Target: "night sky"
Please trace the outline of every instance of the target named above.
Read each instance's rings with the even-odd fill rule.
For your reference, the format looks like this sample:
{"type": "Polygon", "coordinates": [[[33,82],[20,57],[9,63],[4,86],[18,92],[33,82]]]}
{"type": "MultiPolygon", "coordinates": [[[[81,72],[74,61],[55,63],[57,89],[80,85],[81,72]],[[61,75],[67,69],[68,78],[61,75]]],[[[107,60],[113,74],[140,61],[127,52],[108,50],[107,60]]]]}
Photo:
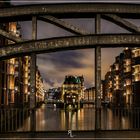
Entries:
{"type": "MultiPolygon", "coordinates": [[[[94,86],[94,72],[95,68],[94,61],[94,49],[85,49],[83,50],[65,51],[46,54],[41,54],[37,55],[37,65],[39,69],[44,80],[44,87],[47,89],[51,87],[56,87],[61,86],[64,80],[66,74],[67,75],[76,75],[78,76],[83,75],[85,79],[85,86],[88,87],[94,86]]],[[[37,37],[38,39],[55,37],[60,36],[69,36],[73,35],[73,34],[51,24],[40,21],[38,23],[38,35],[37,37]]],[[[123,48],[111,48],[109,49],[102,49],[102,78],[103,80],[105,75],[108,70],[109,70],[109,66],[114,63],[115,59],[116,56],[120,54],[121,51],[122,53],[123,48]]],[[[72,19],[67,19],[66,21],[71,23],[76,26],[85,30],[91,33],[94,33],[94,19],[80,19],[76,20],[72,19]]],[[[105,20],[101,20],[101,33],[127,33],[129,32],[116,25],[105,20]]],[[[22,36],[25,39],[31,39],[31,22],[23,22],[19,24],[21,24],[22,30],[21,28],[22,36]]],[[[18,4],[22,4],[21,5],[26,3],[30,4],[31,3],[36,3],[34,2],[22,2],[18,1],[18,3],[13,1],[11,2],[16,5],[18,4]]],[[[139,21],[137,20],[130,20],[137,25],[139,25],[139,21]]],[[[41,2],[44,3],[44,1],[41,2]]]]}

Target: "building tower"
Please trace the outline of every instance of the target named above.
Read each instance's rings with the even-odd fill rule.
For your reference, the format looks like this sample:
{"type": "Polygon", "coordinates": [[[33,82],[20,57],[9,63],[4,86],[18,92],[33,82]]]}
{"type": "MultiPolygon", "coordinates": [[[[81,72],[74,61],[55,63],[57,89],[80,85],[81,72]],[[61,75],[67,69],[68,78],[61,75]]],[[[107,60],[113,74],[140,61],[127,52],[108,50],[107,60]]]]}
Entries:
{"type": "Polygon", "coordinates": [[[61,100],[65,102],[69,101],[72,102],[72,100],[76,102],[80,101],[84,96],[84,78],[83,76],[79,76],[67,75],[66,77],[65,75],[65,79],[64,82],[62,86],[62,91],[61,100]]]}

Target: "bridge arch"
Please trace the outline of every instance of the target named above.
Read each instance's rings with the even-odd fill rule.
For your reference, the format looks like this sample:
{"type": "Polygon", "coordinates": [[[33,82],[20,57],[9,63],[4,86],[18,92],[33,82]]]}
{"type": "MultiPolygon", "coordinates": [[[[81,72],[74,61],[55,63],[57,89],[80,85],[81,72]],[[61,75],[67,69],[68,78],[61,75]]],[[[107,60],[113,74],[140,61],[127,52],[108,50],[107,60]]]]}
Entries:
{"type": "Polygon", "coordinates": [[[20,42],[22,43],[17,43],[7,46],[3,46],[0,50],[0,60],[18,56],[19,55],[27,55],[27,54],[31,55],[31,98],[31,107],[34,107],[35,79],[35,67],[36,69],[35,60],[35,54],[48,52],[46,53],[65,50],[71,50],[91,48],[95,48],[95,59],[96,57],[95,64],[95,71],[96,75],[95,79],[96,89],[96,100],[95,104],[97,105],[96,119],[97,119],[96,123],[97,129],[100,129],[100,122],[99,118],[100,108],[100,101],[97,96],[100,96],[101,82],[100,84],[101,78],[101,47],[112,47],[123,46],[140,47],[140,28],[122,18],[130,18],[134,19],[135,18],[139,19],[140,15],[140,4],[136,4],[106,3],[71,3],[67,4],[50,4],[36,5],[14,6],[0,9],[0,18],[3,23],[7,22],[18,21],[25,21],[32,20],[32,40],[28,41],[24,41],[20,38],[11,35],[11,34],[4,31],[0,30],[0,35],[3,35],[4,37],[16,42],[20,42]],[[79,36],[66,37],[52,38],[48,39],[38,40],[36,35],[37,31],[37,19],[51,22],[58,26],[62,26],[63,29],[69,30],[79,36]],[[90,33],[79,31],[73,25],[67,24],[60,20],[60,18],[95,18],[95,34],[91,35],[90,33]],[[128,30],[131,34],[101,34],[101,18],[105,18],[112,22],[114,22],[128,30]],[[48,15],[55,16],[52,18],[47,17],[48,15]],[[53,18],[55,17],[58,19],[53,18]]]}
{"type": "Polygon", "coordinates": [[[124,47],[125,46],[129,46],[133,47],[140,46],[140,35],[138,34],[115,34],[109,35],[105,34],[103,35],[92,35],[65,37],[56,38],[39,40],[29,41],[26,42],[13,44],[5,47],[0,48],[0,59],[4,59],[17,56],[22,54],[23,55],[29,54],[34,52],[35,53],[39,54],[40,53],[46,53],[59,51],[66,50],[74,50],[81,49],[94,48],[99,45],[103,47],[113,47],[120,46],[124,47]]]}
{"type": "MultiPolygon", "coordinates": [[[[113,14],[120,14],[123,16],[127,17],[131,14],[135,14],[136,17],[138,17],[140,13],[140,5],[138,4],[134,4],[110,3],[65,3],[67,4],[61,3],[63,4],[50,4],[30,5],[14,6],[0,9],[0,18],[9,18],[10,21],[11,20],[22,20],[22,21],[26,19],[27,20],[31,19],[32,16],[35,15],[33,16],[45,15],[45,14],[49,15],[49,14],[54,16],[64,18],[73,17],[92,17],[98,13],[99,14],[106,14],[104,13],[113,14]]],[[[131,17],[134,18],[134,16],[131,17]]],[[[8,19],[4,19],[7,20],[9,20],[8,19]]]]}

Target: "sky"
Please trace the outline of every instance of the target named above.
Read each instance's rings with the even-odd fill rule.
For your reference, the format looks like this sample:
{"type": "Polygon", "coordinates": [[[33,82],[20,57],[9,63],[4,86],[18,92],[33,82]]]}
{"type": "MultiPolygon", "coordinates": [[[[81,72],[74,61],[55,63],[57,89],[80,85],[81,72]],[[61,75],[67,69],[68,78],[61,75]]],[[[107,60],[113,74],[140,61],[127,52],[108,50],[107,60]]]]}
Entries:
{"type": "MultiPolygon", "coordinates": [[[[83,75],[85,80],[85,85],[86,87],[90,87],[95,85],[95,71],[94,56],[95,58],[94,52],[95,54],[94,49],[86,49],[82,50],[66,51],[51,53],[45,54],[41,54],[37,55],[37,65],[39,69],[44,80],[44,88],[47,89],[49,88],[62,86],[62,84],[66,75],[73,75],[78,76],[83,75]]],[[[51,24],[40,21],[38,21],[38,25],[37,30],[38,30],[38,34],[37,39],[56,37],[63,36],[69,36],[73,35],[73,34],[51,24]]],[[[101,78],[104,79],[104,77],[110,66],[114,63],[115,59],[116,56],[120,54],[121,51],[122,53],[123,48],[109,48],[105,49],[101,49],[101,66],[102,67],[101,78]]],[[[91,33],[94,33],[94,19],[66,19],[64,20],[70,23],[91,33]]],[[[129,32],[116,25],[105,20],[101,20],[101,33],[127,33],[129,32]]],[[[27,39],[31,39],[31,22],[27,21],[28,22],[20,22],[21,26],[22,38],[27,39]]],[[[34,1],[23,1],[17,0],[19,1],[12,1],[13,4],[17,5],[28,4],[32,4],[30,3],[38,4],[34,1]]],[[[137,20],[130,20],[137,25],[139,25],[140,22],[137,20]]],[[[55,1],[51,0],[51,1],[52,2],[56,2],[56,0],[55,1]]],[[[44,0],[40,2],[44,3],[44,0]]],[[[79,1],[80,3],[80,0],[75,0],[79,1]]],[[[50,1],[46,1],[49,3],[50,1]]],[[[60,2],[64,2],[64,0],[63,1],[60,2]]],[[[84,2],[86,1],[82,0],[84,2]]],[[[36,1],[39,2],[41,1],[36,1]]]]}

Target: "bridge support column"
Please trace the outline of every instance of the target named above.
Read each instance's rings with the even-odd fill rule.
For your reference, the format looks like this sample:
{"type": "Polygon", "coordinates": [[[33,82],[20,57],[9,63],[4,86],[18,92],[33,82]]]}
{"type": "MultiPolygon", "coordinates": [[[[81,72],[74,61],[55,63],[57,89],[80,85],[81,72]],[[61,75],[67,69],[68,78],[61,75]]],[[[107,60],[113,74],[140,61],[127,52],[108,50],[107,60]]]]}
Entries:
{"type": "MultiPolygon", "coordinates": [[[[101,128],[101,48],[100,46],[96,46],[95,49],[95,130],[100,130],[101,128]]],[[[100,16],[98,13],[95,18],[95,34],[99,34],[100,32],[100,16]]]]}
{"type": "MultiPolygon", "coordinates": [[[[35,131],[36,129],[36,116],[35,112],[36,102],[36,54],[34,53],[32,53],[30,59],[30,107],[31,111],[30,109],[31,116],[30,125],[31,131],[35,131]]],[[[37,21],[36,17],[32,17],[32,38],[34,41],[37,37],[37,21]]]]}

